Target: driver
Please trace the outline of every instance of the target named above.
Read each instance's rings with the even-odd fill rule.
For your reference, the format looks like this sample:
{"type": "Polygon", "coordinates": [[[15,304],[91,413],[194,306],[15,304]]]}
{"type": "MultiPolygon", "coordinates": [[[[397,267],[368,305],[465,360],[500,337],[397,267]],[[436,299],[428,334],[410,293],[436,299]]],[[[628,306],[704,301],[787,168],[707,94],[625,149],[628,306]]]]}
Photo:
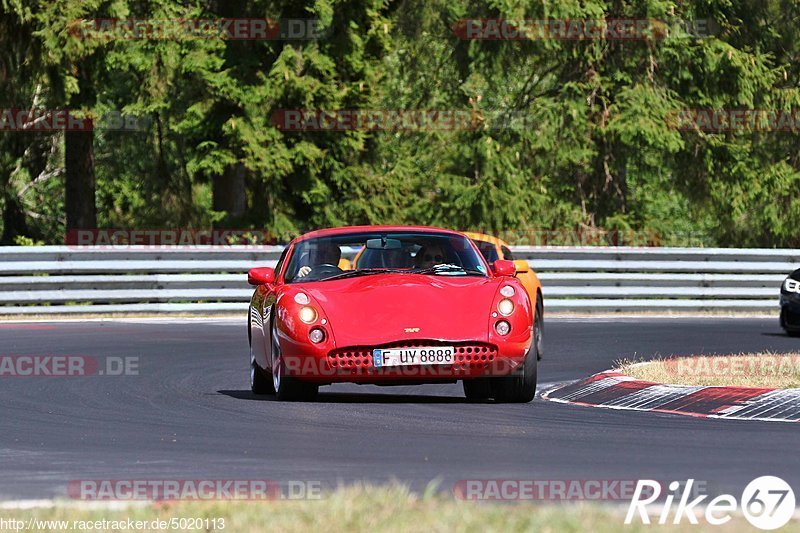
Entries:
{"type": "Polygon", "coordinates": [[[296,276],[298,278],[302,278],[308,275],[314,268],[322,266],[329,266],[338,268],[338,264],[341,258],[341,249],[336,245],[332,243],[322,243],[310,250],[304,260],[305,265],[300,268],[296,276]]]}
{"type": "Polygon", "coordinates": [[[435,265],[444,263],[446,258],[446,254],[441,246],[436,244],[424,246],[417,252],[415,258],[415,268],[420,269],[427,269],[432,267],[435,265]]]}

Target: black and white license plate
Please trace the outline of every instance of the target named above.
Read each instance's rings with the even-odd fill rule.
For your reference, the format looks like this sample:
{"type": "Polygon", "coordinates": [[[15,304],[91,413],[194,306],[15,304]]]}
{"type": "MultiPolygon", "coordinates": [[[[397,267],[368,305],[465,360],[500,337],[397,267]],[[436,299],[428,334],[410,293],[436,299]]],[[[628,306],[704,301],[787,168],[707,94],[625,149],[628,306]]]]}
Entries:
{"type": "Polygon", "coordinates": [[[455,359],[455,348],[452,346],[439,346],[435,347],[417,347],[411,348],[377,349],[373,349],[373,367],[379,367],[407,366],[416,365],[426,365],[453,364],[455,359]]]}

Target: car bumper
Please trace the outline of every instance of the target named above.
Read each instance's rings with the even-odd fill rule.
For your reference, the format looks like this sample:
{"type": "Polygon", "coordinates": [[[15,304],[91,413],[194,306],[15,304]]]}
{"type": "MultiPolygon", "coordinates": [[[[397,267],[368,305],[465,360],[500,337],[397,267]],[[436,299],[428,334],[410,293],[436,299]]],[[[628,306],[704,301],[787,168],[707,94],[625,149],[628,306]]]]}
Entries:
{"type": "Polygon", "coordinates": [[[504,343],[499,345],[482,342],[423,341],[407,342],[375,346],[359,346],[336,348],[326,353],[302,352],[298,349],[291,353],[284,352],[283,357],[287,375],[308,381],[323,384],[342,382],[382,384],[400,384],[448,382],[469,378],[510,375],[522,366],[530,347],[530,343],[504,343]],[[408,346],[455,346],[454,364],[375,367],[371,350],[378,348],[400,348],[408,346]]]}

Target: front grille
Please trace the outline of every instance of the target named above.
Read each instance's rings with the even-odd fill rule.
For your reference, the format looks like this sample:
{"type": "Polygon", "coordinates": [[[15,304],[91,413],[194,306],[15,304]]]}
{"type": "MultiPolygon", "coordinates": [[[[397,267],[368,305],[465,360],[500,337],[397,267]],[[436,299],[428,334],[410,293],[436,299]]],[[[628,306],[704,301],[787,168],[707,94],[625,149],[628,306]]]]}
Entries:
{"type": "Polygon", "coordinates": [[[497,349],[494,345],[482,343],[457,343],[437,341],[416,340],[397,343],[367,347],[350,347],[333,350],[327,356],[328,362],[331,367],[337,369],[362,371],[366,369],[375,370],[373,363],[372,350],[376,348],[384,349],[395,348],[407,348],[441,346],[455,346],[455,362],[451,365],[439,365],[445,367],[451,367],[457,370],[464,370],[472,368],[486,368],[497,358],[497,349]]]}

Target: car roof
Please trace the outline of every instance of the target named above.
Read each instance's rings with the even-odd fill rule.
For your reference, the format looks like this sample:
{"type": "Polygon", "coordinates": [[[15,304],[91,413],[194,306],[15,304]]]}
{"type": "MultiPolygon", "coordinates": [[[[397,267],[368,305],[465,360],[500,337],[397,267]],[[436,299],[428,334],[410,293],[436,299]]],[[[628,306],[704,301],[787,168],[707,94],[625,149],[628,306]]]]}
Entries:
{"type": "Polygon", "coordinates": [[[296,237],[292,242],[294,243],[314,238],[344,235],[351,233],[358,233],[382,231],[408,231],[419,232],[442,233],[450,234],[463,237],[465,234],[452,230],[429,226],[403,226],[381,225],[362,225],[360,226],[348,226],[316,230],[296,237]]]}
{"type": "Polygon", "coordinates": [[[464,232],[464,235],[473,240],[490,243],[496,246],[504,246],[508,247],[508,244],[503,240],[498,237],[486,234],[473,232],[464,232]]]}

